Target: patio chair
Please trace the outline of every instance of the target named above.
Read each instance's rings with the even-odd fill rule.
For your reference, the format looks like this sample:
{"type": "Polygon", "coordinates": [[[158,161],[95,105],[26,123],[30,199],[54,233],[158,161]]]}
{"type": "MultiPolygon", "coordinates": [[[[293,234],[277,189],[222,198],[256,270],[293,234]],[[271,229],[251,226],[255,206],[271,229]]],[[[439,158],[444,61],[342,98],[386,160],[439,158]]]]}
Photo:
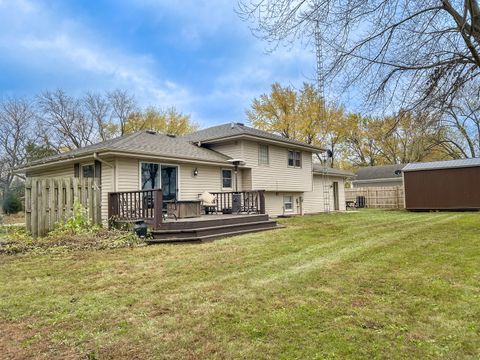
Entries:
{"type": "Polygon", "coordinates": [[[199,200],[201,201],[201,205],[204,209],[205,214],[214,213],[218,212],[217,211],[217,201],[216,197],[212,194],[206,191],[203,192],[203,193],[199,195],[199,200]]]}

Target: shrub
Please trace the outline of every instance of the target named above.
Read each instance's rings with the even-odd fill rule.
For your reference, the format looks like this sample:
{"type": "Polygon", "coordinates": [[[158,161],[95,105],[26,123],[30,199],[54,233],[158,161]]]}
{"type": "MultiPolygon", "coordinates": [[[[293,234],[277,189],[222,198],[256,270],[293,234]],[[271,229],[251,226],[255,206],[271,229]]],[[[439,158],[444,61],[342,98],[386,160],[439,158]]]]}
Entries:
{"type": "Polygon", "coordinates": [[[50,234],[53,235],[68,235],[66,234],[76,235],[89,234],[94,232],[99,229],[97,226],[93,226],[88,216],[87,212],[78,201],[75,201],[73,205],[73,210],[72,214],[69,218],[64,221],[57,224],[55,228],[50,234]]]}
{"type": "Polygon", "coordinates": [[[12,214],[17,213],[22,210],[23,207],[21,202],[19,198],[12,192],[8,192],[5,196],[2,202],[2,209],[5,214],[12,214]]]}

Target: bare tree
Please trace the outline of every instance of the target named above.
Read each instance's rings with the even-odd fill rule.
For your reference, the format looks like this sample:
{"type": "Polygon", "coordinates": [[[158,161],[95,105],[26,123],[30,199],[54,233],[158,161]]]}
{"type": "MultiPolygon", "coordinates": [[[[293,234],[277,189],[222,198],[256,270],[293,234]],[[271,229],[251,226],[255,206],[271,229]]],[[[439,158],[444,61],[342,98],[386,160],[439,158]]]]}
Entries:
{"type": "Polygon", "coordinates": [[[312,42],[317,23],[322,42],[324,59],[325,80],[334,80],[346,87],[357,86],[365,90],[368,103],[389,105],[394,104],[412,107],[420,105],[429,106],[432,101],[444,100],[456,95],[467,83],[477,82],[480,71],[480,8],[477,0],[317,0],[241,0],[238,11],[243,19],[251,22],[254,34],[270,43],[272,49],[284,42],[297,41],[312,42]]]}
{"type": "Polygon", "coordinates": [[[26,147],[36,136],[34,129],[36,117],[31,104],[27,100],[12,98],[6,100],[0,104],[0,184],[6,194],[9,190],[10,186],[15,176],[12,170],[17,166],[23,164],[26,158],[26,147]]]}
{"type": "Polygon", "coordinates": [[[441,125],[448,133],[448,138],[444,145],[453,151],[460,152],[463,157],[476,157],[480,156],[480,109],[479,88],[469,86],[465,88],[447,103],[440,103],[438,106],[442,115],[441,125]]]}
{"type": "Polygon", "coordinates": [[[131,95],[125,90],[118,89],[111,92],[107,93],[108,98],[114,115],[120,126],[120,135],[124,135],[126,130],[125,126],[128,121],[129,117],[136,112],[138,107],[135,98],[131,95]]]}
{"type": "Polygon", "coordinates": [[[63,90],[59,89],[53,92],[49,91],[45,91],[38,96],[38,104],[42,114],[42,127],[49,136],[50,145],[58,151],[69,150],[80,148],[93,143],[96,137],[96,130],[94,121],[86,115],[84,110],[80,101],[68,95],[63,90]]]}
{"type": "Polygon", "coordinates": [[[109,125],[110,121],[110,116],[111,108],[107,98],[101,94],[91,92],[87,92],[84,97],[83,101],[86,112],[87,115],[96,126],[100,140],[103,141],[108,140],[111,136],[108,130],[109,125]]]}

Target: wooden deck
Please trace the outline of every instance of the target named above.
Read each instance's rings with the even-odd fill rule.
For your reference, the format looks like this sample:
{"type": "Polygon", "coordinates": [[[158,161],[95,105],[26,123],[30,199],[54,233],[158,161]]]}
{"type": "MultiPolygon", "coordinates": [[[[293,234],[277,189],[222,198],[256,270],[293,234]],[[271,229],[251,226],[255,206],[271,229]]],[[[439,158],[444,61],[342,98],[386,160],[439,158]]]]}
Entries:
{"type": "Polygon", "coordinates": [[[162,228],[158,230],[152,230],[152,234],[153,238],[146,240],[150,243],[195,241],[207,241],[247,233],[275,229],[277,225],[276,221],[270,220],[267,214],[255,214],[249,215],[245,214],[231,215],[225,215],[221,214],[215,215],[203,215],[197,218],[180,219],[176,220],[172,219],[168,219],[162,224],[162,228]]]}
{"type": "MultiPolygon", "coordinates": [[[[215,201],[213,206],[207,206],[215,213],[188,218],[174,218],[180,214],[169,210],[169,203],[163,201],[162,189],[153,189],[151,190],[142,190],[118,192],[112,192],[108,194],[108,207],[109,211],[108,218],[111,226],[139,221],[145,221],[152,229],[152,238],[148,239],[148,243],[194,241],[203,241],[216,239],[228,236],[273,229],[277,227],[276,221],[270,220],[265,211],[265,199],[263,190],[250,191],[213,193],[215,201]],[[167,219],[163,219],[164,213],[171,215],[167,219]],[[224,214],[227,210],[230,214],[224,214]]],[[[181,201],[177,201],[172,208],[176,208],[181,201]]],[[[184,216],[193,212],[180,212],[184,216]]]]}

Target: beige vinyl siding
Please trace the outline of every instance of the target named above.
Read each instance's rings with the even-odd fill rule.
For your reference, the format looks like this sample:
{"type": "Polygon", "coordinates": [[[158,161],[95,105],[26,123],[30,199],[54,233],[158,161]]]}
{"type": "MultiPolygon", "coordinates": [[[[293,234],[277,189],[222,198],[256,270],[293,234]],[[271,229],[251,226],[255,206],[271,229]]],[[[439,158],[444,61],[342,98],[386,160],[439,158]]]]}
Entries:
{"type": "Polygon", "coordinates": [[[253,190],[252,185],[252,170],[250,169],[245,168],[241,170],[242,177],[241,175],[242,183],[242,190],[248,191],[249,190],[253,190]]]}
{"type": "Polygon", "coordinates": [[[265,192],[265,205],[266,213],[271,216],[291,215],[295,215],[300,214],[300,199],[303,195],[302,193],[294,192],[265,192]],[[293,207],[292,211],[284,211],[284,196],[288,195],[292,195],[293,207]]]}
{"type": "Polygon", "coordinates": [[[139,167],[139,161],[135,159],[123,158],[117,158],[115,162],[116,164],[116,191],[135,191],[140,189],[140,185],[139,176],[140,172],[139,167]]]}
{"type": "Polygon", "coordinates": [[[236,140],[230,142],[212,145],[211,149],[221,153],[232,158],[239,159],[243,159],[243,141],[241,140],[236,140]]]}
{"type": "Polygon", "coordinates": [[[252,169],[252,189],[281,192],[289,191],[294,192],[301,192],[311,190],[312,186],[312,153],[308,152],[302,151],[302,168],[296,168],[288,167],[288,147],[281,147],[269,144],[269,165],[258,165],[258,159],[259,143],[251,141],[243,141],[243,159],[247,162],[245,166],[252,169]]]}
{"type": "Polygon", "coordinates": [[[403,180],[404,179],[400,178],[398,180],[394,180],[388,181],[387,180],[381,181],[377,181],[365,182],[357,183],[356,181],[352,181],[352,187],[356,188],[371,187],[386,187],[399,186],[403,186],[403,180]]]}
{"type": "Polygon", "coordinates": [[[27,174],[28,177],[73,177],[74,175],[74,166],[72,162],[71,164],[67,164],[60,166],[43,169],[28,171],[27,174]]]}
{"type": "MultiPolygon", "coordinates": [[[[235,177],[233,168],[214,166],[210,166],[187,164],[179,164],[180,168],[179,194],[180,200],[198,200],[198,195],[205,191],[214,192],[231,191],[235,190],[235,177]],[[224,169],[232,169],[232,190],[222,189],[222,183],[221,170],[224,169]],[[197,177],[193,176],[193,172],[196,167],[198,171],[197,177]]],[[[242,191],[242,175],[240,170],[238,177],[239,184],[238,189],[242,191]]]]}
{"type": "MultiPolygon", "coordinates": [[[[113,166],[109,166],[102,162],[101,167],[101,207],[102,221],[104,226],[108,225],[107,224],[108,216],[108,192],[115,192],[114,181],[114,170],[113,166]]],[[[114,165],[114,159],[112,158],[105,159],[101,158],[110,164],[114,165]]]]}
{"type": "MultiPolygon", "coordinates": [[[[324,177],[321,175],[313,175],[313,186],[312,191],[304,192],[304,201],[303,206],[305,214],[312,213],[325,212],[324,199],[324,177]]],[[[334,209],[333,181],[338,182],[339,208],[340,211],[345,211],[345,201],[344,178],[330,176],[325,178],[330,196],[330,210],[333,211],[334,209]]]]}

